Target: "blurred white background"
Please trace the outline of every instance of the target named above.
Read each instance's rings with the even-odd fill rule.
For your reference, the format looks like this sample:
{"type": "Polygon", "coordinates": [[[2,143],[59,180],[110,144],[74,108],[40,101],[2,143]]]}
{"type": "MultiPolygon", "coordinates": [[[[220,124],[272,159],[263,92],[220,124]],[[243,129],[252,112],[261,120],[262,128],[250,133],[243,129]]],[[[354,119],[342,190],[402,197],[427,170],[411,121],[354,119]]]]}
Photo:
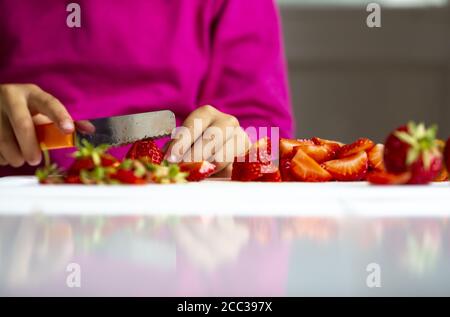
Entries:
{"type": "Polygon", "coordinates": [[[340,139],[347,143],[360,136],[367,136],[381,142],[390,130],[410,120],[422,121],[439,124],[441,138],[450,136],[450,9],[448,0],[393,0],[373,1],[351,0],[278,0],[281,9],[289,68],[292,98],[297,122],[297,137],[319,136],[340,139]],[[366,26],[366,5],[371,2],[381,3],[382,9],[382,27],[371,29],[366,26]]]}

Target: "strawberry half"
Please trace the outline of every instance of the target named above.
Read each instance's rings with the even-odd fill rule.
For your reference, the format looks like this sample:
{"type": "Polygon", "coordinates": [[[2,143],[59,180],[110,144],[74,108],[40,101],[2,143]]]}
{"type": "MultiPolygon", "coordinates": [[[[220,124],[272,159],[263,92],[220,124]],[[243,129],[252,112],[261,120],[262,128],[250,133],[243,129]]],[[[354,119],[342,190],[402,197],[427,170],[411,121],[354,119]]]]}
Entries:
{"type": "Polygon", "coordinates": [[[398,185],[407,184],[410,180],[411,176],[411,172],[407,172],[399,174],[395,174],[389,173],[385,171],[373,171],[367,174],[367,181],[375,185],[398,185]]]}
{"type": "Polygon", "coordinates": [[[385,143],[384,160],[387,172],[397,174],[411,171],[412,175],[409,184],[427,184],[437,177],[441,170],[442,166],[442,155],[438,147],[438,143],[436,139],[437,127],[435,126],[427,129],[424,124],[416,124],[412,122],[397,129],[389,135],[385,143]]]}
{"type": "Polygon", "coordinates": [[[180,171],[183,172],[188,173],[187,180],[193,182],[197,182],[205,179],[210,176],[214,173],[216,169],[215,165],[207,161],[202,161],[204,162],[198,162],[186,163],[188,162],[179,163],[180,171]]]}
{"type": "Polygon", "coordinates": [[[254,181],[258,180],[261,177],[267,172],[274,172],[266,167],[272,167],[271,152],[271,146],[270,139],[264,138],[257,141],[244,156],[234,158],[234,160],[231,179],[234,181],[241,181],[245,182],[254,181]]]}
{"type": "Polygon", "coordinates": [[[290,158],[280,158],[279,165],[280,173],[283,181],[288,181],[286,182],[293,181],[293,178],[291,174],[291,163],[292,159],[290,158]]]}
{"type": "Polygon", "coordinates": [[[319,145],[331,145],[331,146],[339,148],[345,145],[346,144],[337,141],[324,139],[316,137],[313,137],[312,140],[314,144],[319,145]]]}
{"type": "Polygon", "coordinates": [[[372,149],[375,145],[375,143],[369,139],[365,138],[361,138],[354,142],[354,143],[342,146],[338,152],[337,155],[338,158],[343,158],[351,156],[361,152],[362,151],[368,151],[372,149]]]}
{"type": "Polygon", "coordinates": [[[295,155],[294,148],[299,146],[306,145],[315,145],[315,144],[312,140],[306,139],[285,139],[281,138],[279,144],[280,158],[284,158],[286,157],[290,159],[295,155]]]}
{"type": "Polygon", "coordinates": [[[273,172],[269,173],[265,173],[256,181],[265,182],[282,182],[281,174],[279,170],[277,169],[273,172]]]}
{"type": "Polygon", "coordinates": [[[148,139],[140,141],[134,143],[129,150],[126,156],[129,159],[141,159],[143,158],[154,164],[160,164],[163,160],[164,155],[161,150],[152,139],[148,139]]]}
{"type": "Polygon", "coordinates": [[[81,184],[83,183],[79,175],[67,175],[64,179],[64,183],[69,184],[81,184]]]}
{"type": "Polygon", "coordinates": [[[305,144],[298,146],[294,147],[294,152],[295,152],[299,149],[303,150],[304,152],[317,162],[320,163],[334,159],[336,155],[336,151],[340,148],[336,145],[334,146],[330,144],[320,145],[314,145],[305,144]]]}
{"type": "Polygon", "coordinates": [[[250,163],[252,162],[236,162],[236,160],[233,164],[231,179],[234,181],[240,181],[245,182],[254,181],[258,179],[263,176],[262,168],[262,164],[258,162],[250,163]]]}
{"type": "Polygon", "coordinates": [[[381,171],[385,171],[383,155],[384,155],[384,145],[382,144],[376,144],[372,149],[367,152],[369,161],[369,168],[372,170],[381,171]]]}
{"type": "Polygon", "coordinates": [[[368,168],[368,157],[366,151],[361,151],[361,152],[354,154],[351,156],[340,159],[329,161],[322,164],[325,170],[329,172],[335,180],[342,181],[359,181],[365,178],[368,168]]]}
{"type": "Polygon", "coordinates": [[[111,174],[109,178],[122,184],[136,185],[140,185],[148,183],[148,170],[146,166],[146,162],[144,162],[137,160],[125,159],[115,171],[111,174]]]}
{"type": "Polygon", "coordinates": [[[290,171],[291,175],[294,179],[298,181],[309,182],[324,182],[332,180],[332,176],[324,169],[313,159],[309,156],[302,150],[298,149],[294,157],[291,162],[291,166],[290,171]]]}

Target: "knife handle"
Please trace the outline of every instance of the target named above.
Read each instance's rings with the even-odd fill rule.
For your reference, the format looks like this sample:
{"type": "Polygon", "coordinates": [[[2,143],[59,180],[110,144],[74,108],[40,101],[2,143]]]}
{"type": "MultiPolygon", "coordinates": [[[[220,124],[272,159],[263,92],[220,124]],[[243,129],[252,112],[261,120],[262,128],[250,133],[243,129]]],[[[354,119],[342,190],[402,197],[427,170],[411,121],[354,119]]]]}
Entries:
{"type": "Polygon", "coordinates": [[[70,148],[75,146],[75,133],[67,134],[63,133],[54,123],[48,123],[50,124],[38,125],[35,127],[38,141],[42,150],[49,150],[66,148],[70,148]]]}

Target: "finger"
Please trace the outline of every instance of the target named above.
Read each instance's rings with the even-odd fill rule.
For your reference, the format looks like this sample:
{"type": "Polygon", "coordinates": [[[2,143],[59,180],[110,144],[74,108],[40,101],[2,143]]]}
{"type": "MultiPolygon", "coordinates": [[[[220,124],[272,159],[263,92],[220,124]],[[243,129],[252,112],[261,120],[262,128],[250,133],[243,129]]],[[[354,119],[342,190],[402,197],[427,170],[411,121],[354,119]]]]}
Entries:
{"type": "Polygon", "coordinates": [[[216,120],[212,122],[211,126],[204,131],[202,137],[197,139],[192,147],[188,150],[183,158],[184,161],[199,161],[206,160],[212,157],[234,136],[236,127],[239,127],[239,121],[233,116],[224,114],[220,114],[216,120]]]}
{"type": "Polygon", "coordinates": [[[34,87],[29,95],[28,103],[33,114],[37,113],[41,113],[45,115],[55,122],[62,132],[67,133],[71,133],[75,130],[73,120],[70,115],[66,109],[59,100],[37,87],[34,87]]]}
{"type": "Polygon", "coordinates": [[[235,131],[232,137],[228,139],[226,143],[213,157],[207,160],[210,161],[216,165],[216,173],[219,173],[233,163],[235,157],[243,155],[247,152],[251,145],[250,141],[247,134],[245,132],[240,126],[233,131],[235,131]]]}
{"type": "Polygon", "coordinates": [[[5,108],[10,124],[14,132],[16,140],[18,144],[24,160],[30,165],[35,166],[39,164],[42,158],[40,148],[38,144],[36,135],[35,128],[31,114],[24,98],[15,96],[17,97],[11,97],[6,99],[7,105],[5,108]]]}
{"type": "Polygon", "coordinates": [[[182,125],[185,129],[181,129],[175,134],[174,139],[169,146],[168,150],[165,157],[166,159],[170,157],[180,160],[183,158],[186,153],[195,142],[211,124],[214,120],[214,119],[220,112],[214,108],[210,106],[205,106],[197,109],[190,114],[183,123],[182,125]],[[177,148],[177,151],[174,151],[174,148],[177,148]]]}
{"type": "Polygon", "coordinates": [[[6,160],[5,160],[1,154],[0,152],[0,166],[6,166],[8,165],[6,160]]]}
{"type": "Polygon", "coordinates": [[[81,133],[91,135],[95,133],[96,129],[96,128],[90,121],[86,120],[82,120],[75,122],[76,129],[81,133]]]}
{"type": "Polygon", "coordinates": [[[215,173],[212,177],[215,178],[230,178],[232,174],[232,163],[230,163],[227,165],[219,171],[215,173]]]}
{"type": "Polygon", "coordinates": [[[0,126],[0,153],[7,163],[13,167],[19,167],[24,164],[24,160],[20,151],[12,129],[6,117],[2,115],[0,126]]]}
{"type": "Polygon", "coordinates": [[[51,119],[46,116],[42,114],[37,114],[32,116],[33,120],[35,126],[39,125],[43,125],[53,123],[51,119]]]}

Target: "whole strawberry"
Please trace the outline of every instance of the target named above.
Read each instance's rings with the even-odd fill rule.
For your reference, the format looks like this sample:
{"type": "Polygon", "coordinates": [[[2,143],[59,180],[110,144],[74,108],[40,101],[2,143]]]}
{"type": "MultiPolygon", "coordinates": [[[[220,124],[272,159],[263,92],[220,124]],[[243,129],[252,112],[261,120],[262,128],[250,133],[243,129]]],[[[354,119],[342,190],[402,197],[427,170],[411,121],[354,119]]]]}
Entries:
{"type": "Polygon", "coordinates": [[[386,169],[389,173],[398,174],[410,171],[411,177],[408,184],[426,184],[432,181],[440,173],[442,166],[442,155],[439,150],[436,137],[437,127],[433,126],[427,129],[424,124],[416,124],[411,122],[406,126],[400,127],[390,134],[385,143],[384,160],[386,169]]]}

